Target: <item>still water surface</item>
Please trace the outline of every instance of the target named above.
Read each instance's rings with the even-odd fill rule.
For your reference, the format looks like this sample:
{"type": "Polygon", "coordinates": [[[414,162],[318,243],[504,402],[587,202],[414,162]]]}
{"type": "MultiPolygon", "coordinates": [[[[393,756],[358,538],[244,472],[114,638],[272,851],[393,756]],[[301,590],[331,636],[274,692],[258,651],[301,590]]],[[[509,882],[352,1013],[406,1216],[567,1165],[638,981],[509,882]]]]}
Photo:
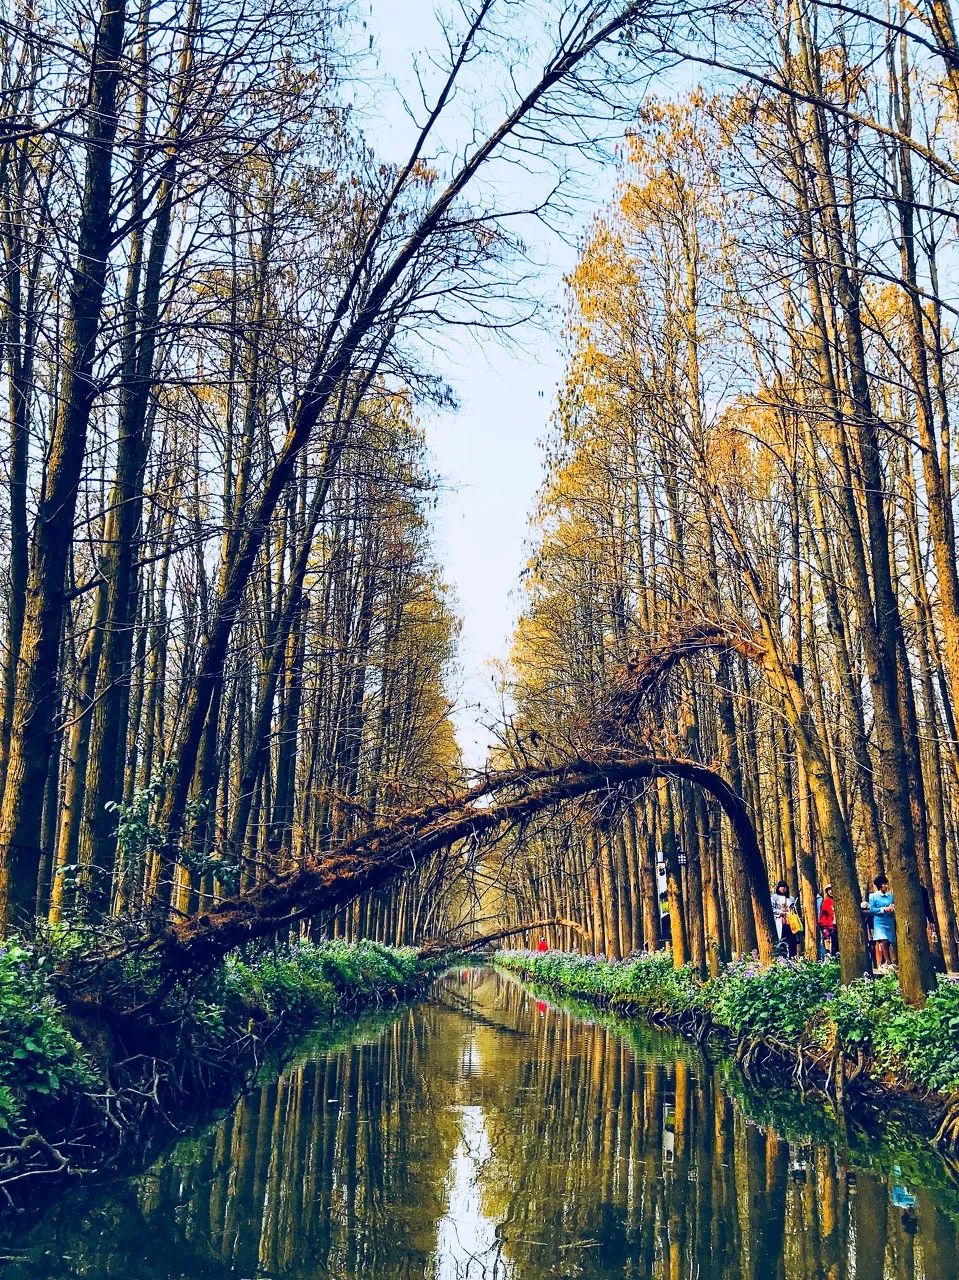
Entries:
{"type": "Polygon", "coordinates": [[[855,1150],[807,1135],[826,1123],[783,1097],[747,1095],[732,1074],[710,1066],[691,1046],[642,1028],[605,1025],[587,1012],[556,1009],[490,970],[470,970],[444,978],[428,1000],[383,1020],[343,1051],[304,1056],[278,1079],[248,1095],[227,1118],[179,1144],[143,1175],[62,1197],[0,1269],[17,1280],[224,1280],[228,1277],[286,1280],[538,1280],[542,1277],[632,1278],[646,1280],[956,1280],[959,1196],[941,1167],[907,1139],[855,1150]]]}

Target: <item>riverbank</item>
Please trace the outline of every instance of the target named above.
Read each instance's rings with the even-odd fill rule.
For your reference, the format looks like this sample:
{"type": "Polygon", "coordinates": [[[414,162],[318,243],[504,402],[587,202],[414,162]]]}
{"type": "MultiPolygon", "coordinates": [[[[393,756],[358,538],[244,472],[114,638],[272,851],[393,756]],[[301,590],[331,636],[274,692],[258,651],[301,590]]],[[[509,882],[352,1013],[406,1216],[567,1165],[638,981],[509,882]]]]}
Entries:
{"type": "Polygon", "coordinates": [[[332,1044],[338,1022],[349,1015],[416,996],[437,974],[437,962],[423,962],[414,949],[391,949],[372,943],[300,942],[230,957],[219,972],[197,983],[177,986],[166,996],[144,1033],[129,1037],[107,1026],[69,1015],[53,993],[51,953],[16,942],[0,943],[0,1201],[0,1209],[14,1209],[48,1191],[51,1182],[86,1178],[157,1138],[173,1124],[189,1123],[194,1113],[228,1105],[267,1062],[277,1067],[304,1034],[321,1026],[330,1030],[332,1044]]]}
{"type": "Polygon", "coordinates": [[[535,985],[631,1016],[641,1016],[658,1025],[672,1027],[698,1040],[720,1040],[747,1076],[769,1068],[789,1073],[802,1088],[815,1088],[840,1104],[850,1095],[880,1093],[923,1104],[930,1137],[941,1151],[953,1156],[959,1153],[959,983],[942,978],[921,1010],[904,1005],[893,974],[841,986],[837,962],[784,961],[762,970],[753,962],[735,962],[716,977],[703,981],[689,968],[675,969],[667,952],[617,962],[576,953],[504,951],[493,956],[493,963],[535,985]]]}
{"type": "Polygon", "coordinates": [[[143,1169],[72,1187],[42,1216],[25,1215],[0,1243],[3,1280],[230,1280],[254,1276],[301,1280],[510,1274],[523,1280],[603,1280],[804,1276],[953,1280],[959,1191],[930,1145],[885,1123],[876,1139],[841,1121],[826,1104],[768,1078],[753,1086],[726,1056],[705,1052],[689,1038],[564,997],[537,998],[517,979],[487,967],[458,965],[411,1006],[365,1014],[335,1051],[307,1036],[278,1077],[270,1072],[213,1123],[195,1127],[143,1169]]]}

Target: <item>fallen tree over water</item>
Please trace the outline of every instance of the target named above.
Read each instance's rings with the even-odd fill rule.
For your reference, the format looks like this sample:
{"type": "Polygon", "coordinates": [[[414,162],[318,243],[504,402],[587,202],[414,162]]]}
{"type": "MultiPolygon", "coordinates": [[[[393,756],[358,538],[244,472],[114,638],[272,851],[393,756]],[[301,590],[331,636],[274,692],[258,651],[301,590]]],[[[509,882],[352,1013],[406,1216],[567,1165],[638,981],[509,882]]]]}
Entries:
{"type": "MultiPolygon", "coordinates": [[[[840,954],[843,980],[850,983],[868,971],[868,949],[856,857],[846,815],[837,788],[828,747],[808,699],[803,669],[789,658],[776,627],[760,609],[758,628],[725,618],[699,618],[678,626],[673,634],[630,665],[616,682],[593,728],[596,740],[608,743],[635,742],[644,729],[663,720],[663,706],[674,671],[707,655],[733,654],[761,672],[791,730],[804,771],[829,878],[833,884],[838,932],[844,943],[840,954]]],[[[919,1005],[935,984],[935,968],[943,969],[942,945],[929,943],[916,850],[907,832],[901,832],[901,842],[888,845],[886,861],[895,899],[902,991],[910,1003],[919,1005]]],[[[926,871],[936,886],[935,901],[941,904],[949,897],[949,877],[943,848],[926,871]]],[[[817,886],[811,867],[802,876],[803,905],[807,918],[813,916],[817,886]]],[[[901,782],[886,769],[877,770],[877,785],[891,798],[901,782]]],[[[949,921],[941,916],[939,926],[941,937],[949,938],[949,921]]],[[[868,771],[868,752],[859,765],[868,771]]]]}
{"type": "MultiPolygon", "coordinates": [[[[671,677],[683,664],[709,653],[727,650],[775,675],[775,662],[761,636],[725,621],[703,620],[680,629],[640,659],[629,663],[609,686],[599,706],[584,720],[574,754],[558,763],[522,761],[517,767],[484,773],[472,787],[376,825],[342,845],[303,856],[243,891],[220,899],[208,909],[174,921],[149,914],[147,928],[131,927],[121,939],[95,941],[59,971],[59,994],[77,1012],[89,1011],[116,1020],[148,1018],[177,983],[214,970],[230,952],[249,943],[277,936],[318,915],[339,910],[360,896],[385,887],[435,854],[467,840],[495,839],[508,831],[521,831],[539,815],[576,802],[587,802],[584,820],[601,825],[610,821],[624,804],[633,803],[644,784],[663,777],[683,780],[702,789],[722,808],[734,832],[738,866],[750,900],[760,963],[770,963],[778,946],[769,898],[769,877],[745,801],[715,768],[700,761],[660,753],[650,744],[663,720],[671,677]],[[131,1001],[128,977],[131,964],[147,977],[131,1001]]],[[[844,966],[859,965],[858,948],[844,947],[844,966]]],[[[848,908],[858,890],[849,883],[840,895],[848,908]]],[[[863,928],[857,902],[850,937],[863,928]]],[[[836,880],[848,879],[837,857],[836,880]]],[[[795,672],[783,675],[795,683],[795,672]]]]}
{"type": "Polygon", "coordinates": [[[115,1017],[143,1019],[153,1013],[175,984],[215,969],[230,952],[251,942],[275,936],[316,914],[343,906],[361,893],[381,888],[435,852],[467,839],[476,839],[519,828],[546,810],[591,796],[591,820],[598,821],[625,801],[636,787],[658,777],[680,778],[699,786],[719,804],[732,825],[745,871],[759,943],[760,963],[770,963],[777,944],[764,863],[745,803],[716,771],[697,761],[640,753],[624,747],[547,766],[506,770],[486,775],[469,790],[382,825],[335,850],[309,857],[244,893],[224,899],[203,913],[159,927],[108,952],[86,952],[61,969],[59,991],[77,1012],[86,1006],[115,1017]],[[147,997],[131,1006],[127,976],[135,963],[151,975],[147,997]]]}
{"type": "MultiPolygon", "coordinates": [[[[766,625],[761,632],[733,619],[700,618],[677,627],[673,634],[629,666],[614,685],[593,731],[608,743],[633,741],[642,727],[661,721],[673,674],[688,664],[712,655],[733,654],[760,671],[792,731],[805,772],[819,836],[834,887],[838,930],[845,943],[840,954],[844,982],[861,977],[868,969],[867,944],[854,849],[833,776],[828,753],[805,693],[803,671],[788,660],[773,630],[766,625]]],[[[807,875],[803,906],[808,917],[813,915],[816,886],[807,875]]],[[[916,977],[910,988],[917,997],[926,983],[916,977]]],[[[926,947],[924,927],[920,944],[926,947]]]]}
{"type": "MultiPolygon", "coordinates": [[[[136,1126],[136,1115],[122,1113],[122,1097],[158,1100],[168,1088],[216,1093],[230,1072],[195,1046],[194,1000],[223,981],[231,953],[254,958],[274,941],[294,938],[301,923],[344,906],[360,895],[389,885],[435,853],[463,842],[523,835],[539,815],[570,806],[579,820],[602,825],[635,800],[642,787],[657,778],[677,778],[699,787],[717,802],[732,826],[751,901],[762,964],[772,960],[776,944],[765,866],[745,803],[716,770],[698,761],[658,754],[627,740],[590,749],[560,763],[528,764],[483,775],[472,787],[376,826],[351,841],[305,858],[192,916],[142,927],[130,922],[121,938],[109,932],[115,921],[85,931],[78,945],[53,951],[56,965],[51,984],[88,1056],[103,1068],[109,1124],[121,1134],[136,1126]]],[[[20,1147],[7,1150],[8,1180],[66,1172],[78,1153],[67,1149],[78,1139],[83,1150],[102,1141],[102,1133],[64,1119],[62,1142],[50,1143],[44,1132],[31,1128],[20,1147]]],[[[502,929],[480,937],[445,939],[424,946],[419,964],[439,963],[451,945],[465,949],[484,947],[514,932],[502,929]]],[[[238,1011],[251,1022],[250,1035],[256,1041],[257,1008],[253,1005],[238,1011]]],[[[546,927],[553,919],[528,921],[518,932],[546,927]]],[[[614,703],[623,691],[614,687],[609,696],[614,703]]],[[[597,742],[602,728],[597,722],[591,739],[597,742]]]]}

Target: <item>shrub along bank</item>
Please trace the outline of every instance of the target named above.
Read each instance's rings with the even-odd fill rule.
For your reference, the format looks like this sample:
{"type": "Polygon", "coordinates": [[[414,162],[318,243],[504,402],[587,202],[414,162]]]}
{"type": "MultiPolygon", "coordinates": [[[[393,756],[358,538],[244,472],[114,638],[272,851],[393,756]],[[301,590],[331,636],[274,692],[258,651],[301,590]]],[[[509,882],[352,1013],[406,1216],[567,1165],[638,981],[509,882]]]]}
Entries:
{"type": "Polygon", "coordinates": [[[65,945],[39,947],[11,940],[0,942],[0,1204],[15,1205],[50,1175],[83,1176],[116,1158],[120,1149],[141,1142],[146,1124],[173,1109],[219,1105],[232,1098],[268,1056],[278,1060],[309,1030],[346,1014],[412,996],[436,973],[436,965],[422,962],[414,949],[391,949],[368,942],[300,942],[229,957],[219,972],[196,984],[173,987],[154,1018],[156,1037],[148,1053],[71,1019],[54,994],[53,974],[65,945]]]}
{"type": "Polygon", "coordinates": [[[641,1014],[655,1022],[672,1025],[702,1038],[715,1034],[734,1047],[743,1069],[752,1071],[771,1061],[790,1067],[798,1078],[840,1098],[851,1084],[913,1091],[934,1096],[945,1105],[937,1138],[945,1148],[955,1144],[959,1074],[959,982],[942,977],[922,1009],[905,1005],[893,975],[863,979],[845,987],[840,983],[838,962],[781,961],[764,970],[751,961],[734,962],[716,977],[703,981],[689,968],[674,969],[669,953],[656,953],[619,962],[574,953],[505,951],[496,954],[494,963],[530,982],[629,1014],[641,1014]]]}

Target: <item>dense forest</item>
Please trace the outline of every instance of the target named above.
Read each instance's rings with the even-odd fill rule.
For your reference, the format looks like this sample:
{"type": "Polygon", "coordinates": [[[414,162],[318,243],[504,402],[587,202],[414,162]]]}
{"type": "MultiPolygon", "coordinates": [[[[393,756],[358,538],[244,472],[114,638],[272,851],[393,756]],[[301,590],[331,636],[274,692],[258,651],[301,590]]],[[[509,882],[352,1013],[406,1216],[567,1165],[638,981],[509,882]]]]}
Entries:
{"type": "MultiPolygon", "coordinates": [[[[405,369],[393,338],[406,298],[381,304],[375,326],[313,402],[303,390],[366,298],[371,260],[431,196],[435,175],[376,167],[339,101],[335,13],[327,8],[215,5],[105,5],[94,26],[84,8],[27,14],[5,29],[2,174],[4,371],[9,427],[5,456],[6,611],[0,756],[4,904],[12,922],[42,911],[53,921],[193,911],[325,843],[342,841],[372,814],[418,803],[457,772],[444,678],[457,632],[426,532],[433,483],[414,409],[416,368],[405,369]]],[[[385,922],[372,902],[362,926],[402,934],[423,926],[413,888],[385,922]]]]}
{"type": "MultiPolygon", "coordinates": [[[[930,964],[956,968],[959,599],[953,493],[956,335],[954,288],[956,85],[951,62],[929,56],[935,18],[915,31],[904,8],[889,21],[839,5],[771,7],[774,24],[750,33],[748,71],[722,93],[695,88],[671,100],[644,99],[619,151],[616,193],[594,221],[568,283],[568,368],[550,433],[524,612],[513,645],[514,736],[561,751],[615,673],[662,647],[684,657],[650,718],[650,740],[677,754],[713,762],[749,804],[772,886],[782,875],[814,923],[817,893],[831,879],[849,971],[866,959],[859,908],[876,875],[887,872],[895,889],[903,983],[928,987],[930,964]]],[[[674,952],[704,968],[753,949],[756,940],[737,851],[695,787],[660,782],[605,831],[557,822],[530,850],[517,881],[523,911],[542,897],[589,925],[596,950],[620,956],[660,938],[657,863],[665,870],[674,952]]],[[[805,929],[804,952],[816,956],[816,929],[805,929]]]]}
{"type": "Polygon", "coordinates": [[[341,5],[107,0],[92,10],[57,1],[4,9],[0,58],[0,313],[4,391],[2,703],[0,707],[0,902],[7,927],[85,937],[114,957],[134,941],[159,939],[171,964],[216,932],[213,960],[245,938],[288,931],[400,943],[548,918],[613,956],[661,944],[659,865],[663,864],[675,962],[714,970],[735,953],[771,954],[770,884],[784,875],[808,923],[804,947],[815,955],[816,892],[833,881],[845,977],[869,964],[860,898],[883,871],[894,887],[903,991],[916,1004],[957,957],[959,789],[959,583],[953,510],[954,228],[959,205],[959,50],[947,4],[916,10],[824,3],[677,6],[657,0],[545,0],[534,33],[511,0],[475,0],[447,22],[447,47],[415,107],[408,155],[384,161],[365,135],[358,100],[371,74],[360,15],[341,5]],[[616,190],[589,228],[568,281],[568,363],[548,441],[524,605],[504,686],[510,710],[485,773],[464,769],[451,718],[458,621],[430,536],[436,486],[421,417],[454,400],[442,366],[443,335],[461,326],[509,331],[532,306],[524,218],[575,229],[584,175],[607,163],[615,139],[616,190]],[[511,195],[514,168],[543,182],[543,196],[511,195]],[[488,88],[464,127],[457,94],[488,88]],[[650,77],[684,83],[672,98],[650,95],[650,77]]]}
{"type": "Polygon", "coordinates": [[[959,564],[956,535],[959,167],[959,45],[948,0],[894,6],[870,0],[530,0],[380,0],[9,0],[0,7],[0,1254],[20,1280],[128,1272],[135,1256],[155,1275],[417,1276],[547,1274],[945,1280],[955,1240],[959,1126],[959,564]],[[482,708],[465,705],[477,613],[443,523],[460,498],[438,464],[445,428],[468,430],[472,458],[514,496],[523,446],[533,442],[519,580],[499,571],[495,501],[473,537],[484,589],[509,618],[482,708]],[[464,387],[494,351],[529,371],[523,401],[478,413],[464,387]]]}

